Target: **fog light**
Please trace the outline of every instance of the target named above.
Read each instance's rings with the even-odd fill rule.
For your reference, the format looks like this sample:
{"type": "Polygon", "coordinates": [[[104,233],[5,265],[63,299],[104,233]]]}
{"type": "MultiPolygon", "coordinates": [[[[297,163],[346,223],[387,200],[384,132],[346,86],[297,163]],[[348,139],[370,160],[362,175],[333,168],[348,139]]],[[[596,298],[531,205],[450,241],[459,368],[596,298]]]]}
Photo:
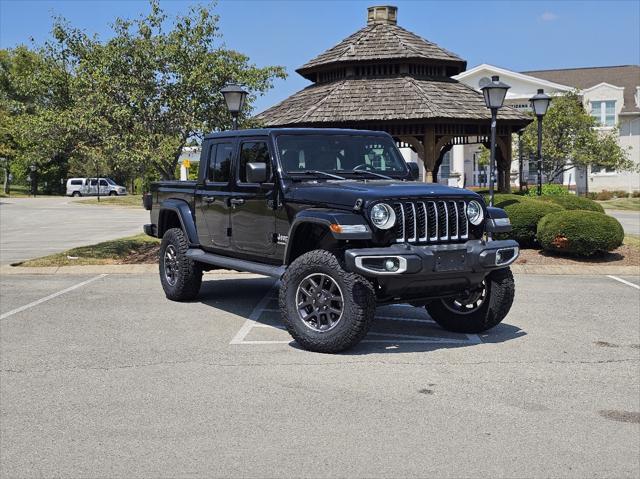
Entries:
{"type": "Polygon", "coordinates": [[[519,252],[518,248],[505,248],[497,250],[495,264],[500,265],[507,264],[515,260],[519,252]]]}
{"type": "Polygon", "coordinates": [[[399,267],[398,263],[394,260],[393,259],[389,259],[385,261],[385,269],[390,272],[397,271],[399,267]]]}

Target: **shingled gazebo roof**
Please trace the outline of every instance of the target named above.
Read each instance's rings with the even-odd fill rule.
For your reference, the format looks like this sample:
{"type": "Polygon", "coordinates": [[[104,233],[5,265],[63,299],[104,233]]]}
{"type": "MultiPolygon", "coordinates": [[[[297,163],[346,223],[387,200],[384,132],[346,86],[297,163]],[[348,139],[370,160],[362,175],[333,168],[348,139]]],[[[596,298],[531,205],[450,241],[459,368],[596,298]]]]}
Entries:
{"type": "MultiPolygon", "coordinates": [[[[385,129],[385,125],[413,123],[420,129],[427,123],[435,124],[441,122],[470,125],[489,124],[490,114],[480,93],[450,77],[466,69],[466,60],[396,25],[397,8],[390,6],[368,8],[368,25],[299,68],[297,72],[314,83],[256,116],[265,126],[309,126],[348,127],[366,123],[367,127],[385,129]]],[[[523,127],[531,120],[527,114],[505,106],[500,112],[500,123],[523,127]]]]}
{"type": "MultiPolygon", "coordinates": [[[[455,81],[440,81],[424,80],[407,77],[396,78],[346,79],[328,83],[311,85],[257,116],[271,126],[368,121],[444,119],[487,120],[491,117],[482,96],[466,85],[455,81]]],[[[500,120],[521,120],[528,117],[514,109],[505,107],[500,112],[500,120]]]]}
{"type": "Polygon", "coordinates": [[[323,67],[332,66],[341,63],[365,62],[369,61],[407,59],[447,62],[459,66],[462,72],[466,67],[466,62],[457,55],[442,48],[437,45],[418,36],[392,23],[371,23],[305,64],[295,71],[306,78],[313,80],[312,73],[323,67]]]}

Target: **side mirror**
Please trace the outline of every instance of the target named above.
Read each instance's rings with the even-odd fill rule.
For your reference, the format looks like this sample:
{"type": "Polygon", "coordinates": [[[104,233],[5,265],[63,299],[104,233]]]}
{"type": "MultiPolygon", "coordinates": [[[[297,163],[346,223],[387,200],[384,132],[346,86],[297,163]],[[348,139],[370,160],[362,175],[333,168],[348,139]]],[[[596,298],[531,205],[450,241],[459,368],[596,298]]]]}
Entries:
{"type": "Polygon", "coordinates": [[[267,181],[267,167],[266,163],[250,162],[246,164],[246,177],[248,183],[263,183],[267,181]]]}
{"type": "Polygon", "coordinates": [[[408,162],[409,172],[410,170],[410,175],[413,180],[417,180],[419,177],[419,168],[417,163],[413,162],[408,162]]]}

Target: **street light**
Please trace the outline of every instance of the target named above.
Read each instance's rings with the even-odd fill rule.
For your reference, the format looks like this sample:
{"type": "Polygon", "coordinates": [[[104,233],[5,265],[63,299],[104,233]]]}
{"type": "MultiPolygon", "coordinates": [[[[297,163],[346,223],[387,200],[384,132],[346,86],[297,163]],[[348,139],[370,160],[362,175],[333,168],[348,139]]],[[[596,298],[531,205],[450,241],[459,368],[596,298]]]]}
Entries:
{"type": "Polygon", "coordinates": [[[542,122],[551,101],[551,96],[544,94],[544,89],[538,89],[537,94],[530,98],[530,102],[535,115],[536,115],[538,122],[537,162],[538,176],[537,195],[541,197],[542,191],[542,122]]]}
{"type": "Polygon", "coordinates": [[[244,91],[238,84],[231,83],[224,87],[221,91],[224,97],[227,107],[233,118],[233,129],[236,130],[238,125],[238,116],[242,109],[248,92],[244,91]]]}
{"type": "Polygon", "coordinates": [[[498,76],[492,76],[491,81],[485,83],[481,88],[483,93],[486,106],[491,110],[491,148],[489,170],[489,196],[490,198],[489,205],[493,207],[494,199],[494,180],[495,156],[496,134],[496,124],[497,112],[503,105],[506,94],[510,86],[500,81],[498,76]]]}
{"type": "Polygon", "coordinates": [[[37,165],[33,164],[29,166],[32,173],[32,183],[31,181],[32,193],[33,197],[36,197],[37,191],[36,167],[36,166],[37,165]]]}

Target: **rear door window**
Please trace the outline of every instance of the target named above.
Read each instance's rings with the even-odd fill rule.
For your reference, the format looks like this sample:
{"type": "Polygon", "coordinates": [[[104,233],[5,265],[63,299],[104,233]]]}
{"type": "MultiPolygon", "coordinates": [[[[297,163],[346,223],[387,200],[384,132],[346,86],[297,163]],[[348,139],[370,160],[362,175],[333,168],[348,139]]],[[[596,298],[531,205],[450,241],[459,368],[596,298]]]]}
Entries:
{"type": "Polygon", "coordinates": [[[230,142],[212,144],[207,178],[209,182],[222,183],[228,183],[230,178],[231,166],[234,145],[230,142]]]}

